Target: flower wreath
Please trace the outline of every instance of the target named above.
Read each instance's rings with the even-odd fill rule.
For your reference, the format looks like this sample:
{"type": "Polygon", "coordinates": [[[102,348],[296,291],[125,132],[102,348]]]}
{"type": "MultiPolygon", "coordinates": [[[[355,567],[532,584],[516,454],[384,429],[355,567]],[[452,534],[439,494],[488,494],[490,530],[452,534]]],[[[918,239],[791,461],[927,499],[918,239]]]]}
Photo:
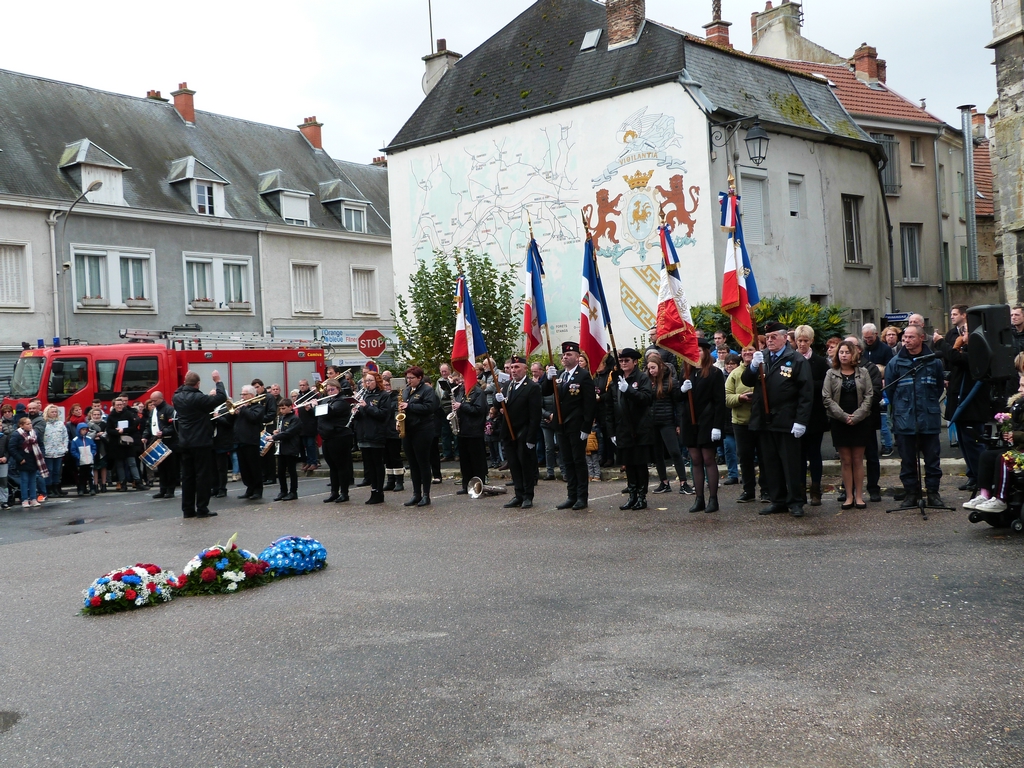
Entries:
{"type": "Polygon", "coordinates": [[[276,540],[259,554],[259,558],[269,564],[271,574],[276,577],[304,574],[326,567],[327,551],[319,541],[310,537],[286,536],[276,540]]]}
{"type": "Polygon", "coordinates": [[[126,567],[110,572],[95,580],[89,588],[83,591],[84,603],[81,613],[85,615],[99,615],[130,610],[169,601],[173,598],[178,585],[175,575],[153,564],[138,563],[134,566],[126,567]]]}
{"type": "Polygon", "coordinates": [[[216,545],[200,552],[192,558],[183,570],[176,585],[182,595],[202,595],[228,593],[247,588],[263,585],[272,579],[268,574],[269,564],[246,550],[237,547],[234,534],[226,545],[216,545]]]}

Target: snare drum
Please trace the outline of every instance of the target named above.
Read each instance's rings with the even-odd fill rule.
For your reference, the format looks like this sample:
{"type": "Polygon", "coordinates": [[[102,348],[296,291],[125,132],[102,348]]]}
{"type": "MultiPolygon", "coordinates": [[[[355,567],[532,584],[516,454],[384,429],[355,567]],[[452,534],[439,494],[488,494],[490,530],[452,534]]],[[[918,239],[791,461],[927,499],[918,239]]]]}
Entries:
{"type": "Polygon", "coordinates": [[[275,444],[270,434],[266,432],[263,432],[260,437],[260,456],[266,456],[274,448],[275,444]]]}
{"type": "Polygon", "coordinates": [[[172,453],[172,450],[158,439],[148,447],[146,451],[141,456],[142,461],[149,469],[154,470],[172,453]]]}

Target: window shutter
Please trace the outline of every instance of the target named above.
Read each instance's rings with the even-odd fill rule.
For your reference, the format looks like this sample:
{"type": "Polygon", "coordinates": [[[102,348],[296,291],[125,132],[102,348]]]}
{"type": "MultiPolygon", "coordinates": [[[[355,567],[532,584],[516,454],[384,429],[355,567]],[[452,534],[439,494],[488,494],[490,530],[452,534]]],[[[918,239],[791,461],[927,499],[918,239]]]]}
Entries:
{"type": "Polygon", "coordinates": [[[319,312],[317,284],[318,267],[314,265],[305,265],[295,264],[292,269],[293,287],[293,301],[296,312],[319,312]]]}
{"type": "Polygon", "coordinates": [[[791,216],[798,216],[800,212],[800,182],[792,180],[789,181],[789,210],[791,216]]]}
{"type": "Polygon", "coordinates": [[[374,280],[375,275],[373,270],[352,269],[353,312],[361,314],[376,314],[376,302],[374,280]]]}
{"type": "Polygon", "coordinates": [[[763,202],[764,186],[763,180],[751,177],[744,176],[742,182],[742,193],[740,203],[743,233],[747,244],[764,244],[765,240],[764,223],[764,206],[763,202]]]}
{"type": "Polygon", "coordinates": [[[25,304],[24,279],[24,246],[6,245],[0,245],[0,304],[25,304]]]}
{"type": "Polygon", "coordinates": [[[308,197],[292,195],[282,193],[280,198],[281,202],[281,214],[283,219],[291,219],[304,222],[309,222],[309,206],[308,197]]]}

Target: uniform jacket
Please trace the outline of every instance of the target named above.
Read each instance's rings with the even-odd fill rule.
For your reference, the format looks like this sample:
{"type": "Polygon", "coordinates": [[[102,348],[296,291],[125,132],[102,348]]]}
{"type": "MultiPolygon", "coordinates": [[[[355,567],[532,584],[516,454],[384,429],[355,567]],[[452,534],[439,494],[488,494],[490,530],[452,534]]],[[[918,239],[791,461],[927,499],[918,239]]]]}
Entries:
{"type": "Polygon", "coordinates": [[[936,359],[926,362],[918,372],[896,383],[896,379],[914,368],[913,360],[904,348],[887,364],[885,374],[886,390],[890,399],[893,422],[892,431],[896,434],[938,434],[941,427],[939,400],[943,390],[943,371],[941,362],[936,359]]]}
{"type": "Polygon", "coordinates": [[[275,423],[275,429],[278,433],[271,438],[280,445],[279,454],[285,456],[301,456],[301,425],[297,416],[290,412],[275,423]]]}
{"type": "MultiPolygon", "coordinates": [[[[527,375],[520,386],[513,388],[514,380],[508,382],[501,388],[506,399],[503,404],[507,411],[516,439],[528,443],[533,443],[537,438],[541,417],[541,403],[542,397],[540,387],[527,375]]],[[[508,434],[508,426],[502,416],[501,425],[501,437],[503,441],[512,441],[512,436],[508,434]]]]}
{"type": "Polygon", "coordinates": [[[617,377],[613,379],[609,386],[609,393],[612,398],[611,419],[612,433],[616,438],[616,446],[620,449],[627,449],[631,447],[653,445],[653,417],[650,410],[654,395],[650,380],[646,373],[638,367],[625,379],[627,384],[626,392],[620,392],[617,377]]]}
{"type": "Polygon", "coordinates": [[[157,415],[157,426],[162,433],[162,437],[156,438],[152,432],[152,412],[147,412],[144,417],[143,431],[149,441],[151,442],[156,439],[160,439],[163,443],[173,442],[175,436],[174,431],[174,418],[175,412],[172,405],[164,401],[159,405],[155,406],[154,411],[157,415]]]}
{"type": "Polygon", "coordinates": [[[725,376],[721,370],[712,365],[706,377],[700,375],[699,369],[695,368],[691,370],[690,380],[694,385],[689,393],[681,393],[682,433],[686,446],[711,445],[712,441],[711,436],[712,428],[724,431],[729,413],[725,401],[725,376]],[[691,394],[693,395],[694,413],[696,417],[696,424],[691,420],[689,403],[691,394]]]}
{"type": "Polygon", "coordinates": [[[864,367],[857,365],[855,369],[858,408],[851,414],[846,414],[840,406],[843,376],[839,369],[829,368],[823,383],[821,393],[826,411],[829,418],[845,423],[847,416],[852,414],[854,425],[870,417],[875,392],[871,377],[868,370],[864,367]]]}
{"type": "Polygon", "coordinates": [[[178,448],[203,448],[212,446],[213,438],[213,424],[211,420],[211,412],[218,406],[227,400],[225,388],[223,382],[216,382],[216,395],[207,395],[194,387],[183,385],[174,393],[172,400],[176,413],[176,439],[178,448]]]}
{"type": "Polygon", "coordinates": [[[439,416],[440,404],[436,392],[432,387],[421,380],[419,386],[414,390],[407,385],[403,391],[403,401],[407,403],[405,429],[407,434],[411,431],[420,433],[427,432],[433,432],[436,436],[435,423],[435,416],[439,416]]]}
{"type": "Polygon", "coordinates": [[[769,416],[765,416],[760,372],[745,368],[740,380],[746,385],[754,387],[754,398],[751,405],[750,429],[790,432],[795,422],[807,427],[811,418],[813,405],[813,379],[811,369],[806,359],[788,345],[782,351],[775,365],[770,364],[770,353],[765,348],[764,359],[765,385],[768,395],[769,416]]]}
{"type": "MultiPolygon", "coordinates": [[[[266,420],[265,408],[262,401],[258,401],[252,405],[237,407],[234,416],[233,432],[234,442],[239,445],[258,446],[260,442],[260,437],[263,431],[266,420]]],[[[217,419],[219,427],[219,422],[228,417],[221,417],[217,419]]]]}
{"type": "Polygon", "coordinates": [[[484,435],[484,426],[488,413],[487,396],[485,391],[478,385],[474,385],[467,394],[461,384],[453,393],[453,399],[461,403],[458,413],[459,427],[459,437],[483,439],[484,435]]]}
{"type": "MultiPolygon", "coordinates": [[[[554,390],[557,386],[562,418],[561,430],[570,435],[582,432],[589,432],[595,415],[596,403],[594,382],[591,376],[582,366],[578,365],[570,377],[565,371],[560,371],[554,380],[550,380],[543,376],[541,386],[543,395],[554,394],[554,390]]],[[[557,411],[551,426],[559,429],[557,411]]]]}
{"type": "Polygon", "coordinates": [[[357,410],[354,422],[359,427],[359,444],[371,447],[383,447],[390,434],[391,428],[394,424],[396,412],[397,396],[394,392],[377,389],[370,391],[365,391],[363,398],[366,405],[357,410]]]}
{"type": "Polygon", "coordinates": [[[346,394],[340,394],[323,403],[327,406],[327,413],[317,417],[317,428],[319,436],[325,440],[352,435],[352,430],[347,426],[351,415],[351,404],[345,400],[346,394]]]}

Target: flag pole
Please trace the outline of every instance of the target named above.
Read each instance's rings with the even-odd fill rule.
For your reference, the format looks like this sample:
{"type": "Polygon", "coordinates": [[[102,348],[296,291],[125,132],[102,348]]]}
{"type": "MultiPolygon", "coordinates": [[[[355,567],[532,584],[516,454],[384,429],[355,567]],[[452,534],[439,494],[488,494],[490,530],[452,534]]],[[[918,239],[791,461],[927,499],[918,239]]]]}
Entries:
{"type": "MultiPolygon", "coordinates": [[[[547,323],[545,322],[542,328],[546,341],[549,360],[549,366],[554,366],[553,355],[547,323]]],[[[559,426],[563,423],[562,415],[560,405],[558,386],[553,386],[556,410],[559,426]]],[[[532,227],[532,220],[528,212],[528,224],[531,244],[534,242],[534,235],[532,227]]],[[[541,279],[543,282],[543,273],[541,273],[541,279]]]]}
{"type": "MultiPolygon", "coordinates": [[[[695,412],[694,396],[693,396],[692,388],[687,392],[689,409],[692,424],[696,427],[697,423],[695,412]]],[[[691,373],[691,366],[683,355],[683,370],[685,379],[689,381],[691,373]]],[[[666,229],[666,217],[664,213],[664,202],[659,207],[659,215],[662,229],[666,229]]],[[[663,251],[663,256],[664,268],[668,270],[667,255],[663,251]]],[[[671,230],[669,229],[665,236],[671,237],[671,230]]]]}
{"type": "MultiPolygon", "coordinates": [[[[516,440],[514,429],[513,429],[509,415],[505,406],[505,401],[501,401],[500,407],[504,416],[511,440],[514,441],[516,440]]],[[[486,361],[492,377],[497,386],[498,384],[494,369],[493,360],[488,353],[486,361]]],[[[500,386],[498,386],[498,391],[500,391],[500,386]]]]}
{"type": "MultiPolygon", "coordinates": [[[[601,290],[604,306],[603,311],[606,329],[607,329],[614,359],[612,368],[609,371],[606,386],[611,384],[611,378],[618,367],[618,353],[606,300],[604,296],[603,285],[600,275],[599,262],[597,258],[596,247],[592,240],[591,232],[586,215],[581,208],[581,217],[584,226],[587,239],[592,245],[592,256],[596,279],[601,290]]],[[[591,360],[591,366],[596,364],[591,360]]]]}

